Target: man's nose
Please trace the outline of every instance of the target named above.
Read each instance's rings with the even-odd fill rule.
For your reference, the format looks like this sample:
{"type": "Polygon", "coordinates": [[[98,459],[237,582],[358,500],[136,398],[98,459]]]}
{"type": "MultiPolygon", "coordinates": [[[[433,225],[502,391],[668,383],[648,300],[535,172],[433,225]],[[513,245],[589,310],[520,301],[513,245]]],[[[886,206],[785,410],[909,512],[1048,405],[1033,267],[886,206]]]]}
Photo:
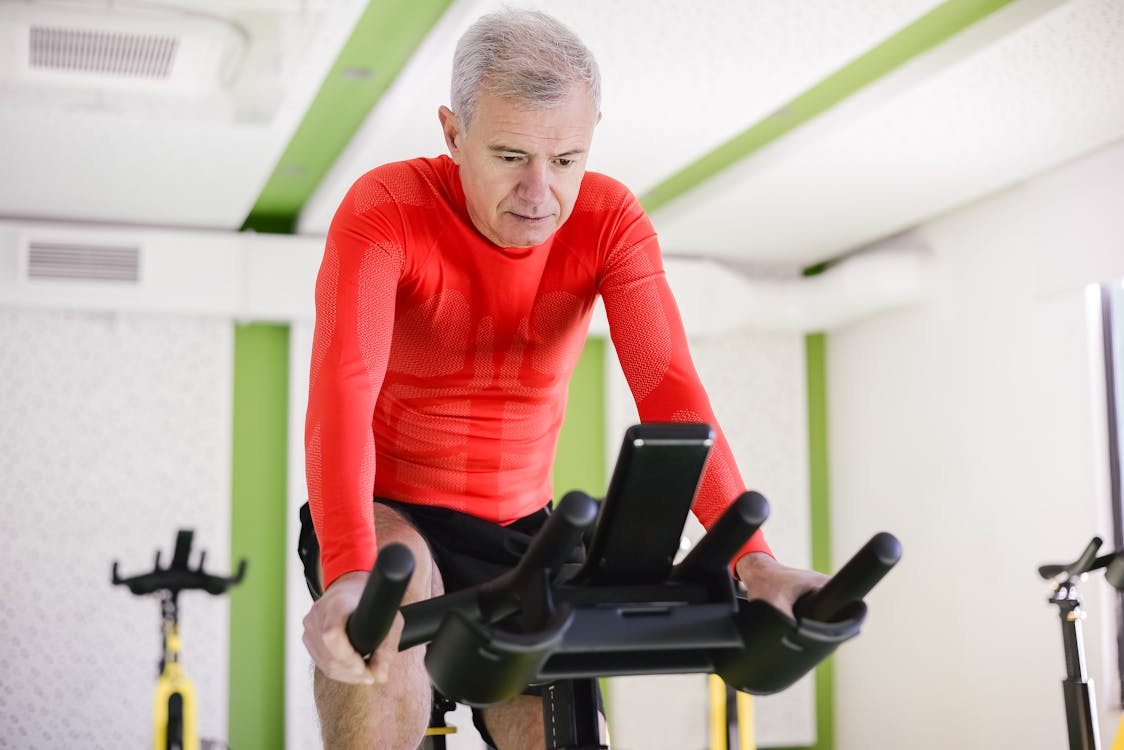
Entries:
{"type": "Polygon", "coordinates": [[[545,201],[550,191],[550,176],[549,165],[542,162],[532,161],[523,171],[518,188],[519,197],[527,203],[537,205],[545,201]]]}

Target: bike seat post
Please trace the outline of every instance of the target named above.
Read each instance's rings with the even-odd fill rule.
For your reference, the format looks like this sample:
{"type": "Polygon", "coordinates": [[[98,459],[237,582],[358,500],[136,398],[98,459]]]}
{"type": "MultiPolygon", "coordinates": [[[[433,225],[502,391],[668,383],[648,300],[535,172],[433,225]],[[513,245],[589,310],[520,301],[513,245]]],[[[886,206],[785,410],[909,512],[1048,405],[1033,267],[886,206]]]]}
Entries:
{"type": "Polygon", "coordinates": [[[1070,747],[1076,750],[1098,750],[1097,715],[1093,683],[1088,678],[1083,643],[1081,622],[1084,618],[1077,586],[1085,574],[1080,574],[1056,583],[1050,602],[1059,607],[1059,619],[1061,624],[1066,668],[1066,678],[1063,682],[1063,692],[1065,703],[1070,747]]]}
{"type": "Polygon", "coordinates": [[[543,715],[547,750],[604,750],[607,746],[600,743],[600,717],[597,704],[597,684],[595,678],[577,678],[554,681],[547,686],[543,698],[543,715]]]}
{"type": "Polygon", "coordinates": [[[1085,680],[1087,675],[1083,644],[1081,622],[1084,618],[1084,612],[1081,607],[1081,602],[1077,587],[1078,580],[1071,578],[1057,584],[1050,601],[1058,607],[1059,620],[1062,630],[1067,679],[1074,680],[1085,680]]]}

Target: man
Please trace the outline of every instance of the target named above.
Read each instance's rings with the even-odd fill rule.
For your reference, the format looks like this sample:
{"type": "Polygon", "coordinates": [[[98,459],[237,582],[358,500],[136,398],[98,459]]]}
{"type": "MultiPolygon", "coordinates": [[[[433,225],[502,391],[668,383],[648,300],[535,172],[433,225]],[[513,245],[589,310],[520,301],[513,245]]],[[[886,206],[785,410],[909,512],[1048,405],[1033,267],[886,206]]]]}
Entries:
{"type": "MultiPolygon", "coordinates": [[[[592,55],[569,30],[542,13],[512,11],[483,17],[460,40],[454,61],[451,104],[438,112],[450,156],[384,165],[362,176],[344,198],[330,228],[316,290],[317,309],[306,432],[308,490],[323,572],[310,570],[312,588],[326,587],[305,618],[305,643],[317,666],[314,689],[326,747],[415,748],[429,717],[430,688],[419,648],[397,653],[402,616],[367,665],[351,650],[342,628],[355,606],[379,545],[404,542],[418,561],[404,601],[408,603],[483,581],[516,564],[515,549],[543,523],[551,496],[549,474],[565,406],[567,383],[583,345],[596,296],[604,302],[616,350],[643,421],[717,422],[691,362],[676,306],[665,279],[655,232],[633,195],[618,182],[584,170],[600,108],[599,73],[592,55]]],[[[759,533],[743,551],[734,568],[752,595],[789,609],[795,598],[823,583],[821,575],[776,564],[759,533]]],[[[543,747],[540,699],[524,695],[510,704],[487,710],[477,724],[486,738],[502,750],[543,747]]],[[[721,431],[692,509],[707,527],[744,488],[721,431]]]]}

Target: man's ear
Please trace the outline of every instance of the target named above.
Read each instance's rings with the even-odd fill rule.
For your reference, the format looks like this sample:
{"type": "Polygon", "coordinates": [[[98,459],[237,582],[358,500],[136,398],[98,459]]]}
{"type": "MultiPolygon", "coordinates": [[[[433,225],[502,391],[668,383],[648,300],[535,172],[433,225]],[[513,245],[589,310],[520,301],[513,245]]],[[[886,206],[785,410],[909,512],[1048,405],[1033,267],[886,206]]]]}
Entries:
{"type": "Polygon", "coordinates": [[[461,134],[461,130],[459,121],[455,113],[445,106],[440,106],[438,112],[439,119],[450,155],[455,163],[461,164],[461,156],[460,145],[458,141],[461,134]]]}

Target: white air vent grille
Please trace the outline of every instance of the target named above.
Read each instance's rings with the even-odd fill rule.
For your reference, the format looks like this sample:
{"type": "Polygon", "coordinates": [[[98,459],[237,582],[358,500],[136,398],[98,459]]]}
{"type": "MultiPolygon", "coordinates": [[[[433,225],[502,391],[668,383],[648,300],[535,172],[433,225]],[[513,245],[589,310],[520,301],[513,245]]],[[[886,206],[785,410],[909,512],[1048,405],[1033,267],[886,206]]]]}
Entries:
{"type": "Polygon", "coordinates": [[[29,64],[33,68],[104,74],[142,78],[168,78],[178,47],[178,38],[171,36],[30,26],[29,64]]]}
{"type": "Polygon", "coordinates": [[[140,248],[133,246],[96,246],[71,243],[32,241],[28,247],[27,275],[30,280],[110,281],[138,283],[139,279],[140,248]]]}

